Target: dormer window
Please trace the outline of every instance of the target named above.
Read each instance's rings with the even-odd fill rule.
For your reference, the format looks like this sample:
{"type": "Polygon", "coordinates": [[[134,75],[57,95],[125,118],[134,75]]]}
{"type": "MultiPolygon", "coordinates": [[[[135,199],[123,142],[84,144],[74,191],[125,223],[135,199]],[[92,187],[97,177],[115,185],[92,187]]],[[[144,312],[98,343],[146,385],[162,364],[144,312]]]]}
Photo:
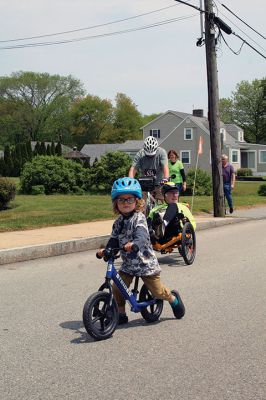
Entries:
{"type": "Polygon", "coordinates": [[[151,129],[150,132],[150,136],[152,136],[156,138],[160,138],[160,129],[151,129]]]}
{"type": "Polygon", "coordinates": [[[184,131],[184,140],[193,140],[193,129],[191,128],[185,128],[184,131]]]}

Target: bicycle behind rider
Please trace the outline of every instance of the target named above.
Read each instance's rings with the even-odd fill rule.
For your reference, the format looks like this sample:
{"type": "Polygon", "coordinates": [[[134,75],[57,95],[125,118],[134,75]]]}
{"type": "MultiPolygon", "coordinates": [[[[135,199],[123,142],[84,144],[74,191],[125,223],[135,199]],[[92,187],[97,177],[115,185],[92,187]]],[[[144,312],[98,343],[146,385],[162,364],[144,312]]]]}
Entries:
{"type": "MultiPolygon", "coordinates": [[[[138,170],[142,176],[155,177],[155,190],[151,193],[156,199],[163,200],[164,198],[161,192],[160,182],[165,181],[166,183],[169,179],[168,159],[166,151],[158,145],[158,141],[154,137],[150,136],[144,140],[143,150],[142,148],[136,155],[134,159],[131,167],[128,173],[129,178],[134,178],[138,170]]],[[[146,194],[147,193],[143,192],[143,198],[146,199],[146,194]]]]}

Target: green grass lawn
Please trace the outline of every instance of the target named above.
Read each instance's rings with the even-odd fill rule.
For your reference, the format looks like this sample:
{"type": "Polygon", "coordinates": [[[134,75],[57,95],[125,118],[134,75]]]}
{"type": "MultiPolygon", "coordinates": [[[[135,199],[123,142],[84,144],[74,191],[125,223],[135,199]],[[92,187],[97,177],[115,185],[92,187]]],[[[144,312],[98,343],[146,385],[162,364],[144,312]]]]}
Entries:
{"type": "MultiPolygon", "coordinates": [[[[42,227],[85,222],[113,218],[110,195],[85,195],[81,196],[75,195],[53,195],[49,196],[41,195],[36,196],[22,195],[17,194],[14,200],[10,204],[10,209],[0,212],[0,232],[17,230],[32,229],[42,227]]],[[[266,196],[259,196],[256,191],[262,182],[237,182],[236,187],[233,193],[234,204],[235,208],[244,207],[262,204],[266,205],[266,196]]],[[[213,207],[212,196],[199,196],[194,198],[193,213],[208,212],[212,212],[213,207]]],[[[192,198],[189,196],[182,196],[180,200],[192,204],[192,198]]],[[[20,184],[17,179],[16,184],[20,184]]]]}

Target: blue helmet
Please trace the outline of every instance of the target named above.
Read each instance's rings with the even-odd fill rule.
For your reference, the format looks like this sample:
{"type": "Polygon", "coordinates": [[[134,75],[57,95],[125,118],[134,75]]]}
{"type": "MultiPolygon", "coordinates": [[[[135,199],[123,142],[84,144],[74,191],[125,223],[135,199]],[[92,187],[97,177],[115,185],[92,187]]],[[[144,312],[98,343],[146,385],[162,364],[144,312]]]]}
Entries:
{"type": "Polygon", "coordinates": [[[127,177],[123,177],[116,180],[113,184],[112,190],[111,193],[112,200],[113,200],[120,195],[125,194],[131,194],[135,196],[140,199],[142,198],[142,191],[141,187],[139,183],[136,179],[127,177]]]}

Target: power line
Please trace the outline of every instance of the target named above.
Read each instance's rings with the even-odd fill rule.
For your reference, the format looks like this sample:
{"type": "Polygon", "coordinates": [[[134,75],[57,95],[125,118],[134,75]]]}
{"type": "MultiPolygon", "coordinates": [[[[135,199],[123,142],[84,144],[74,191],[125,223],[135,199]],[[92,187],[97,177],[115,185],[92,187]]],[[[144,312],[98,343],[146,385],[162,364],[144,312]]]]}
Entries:
{"type": "Polygon", "coordinates": [[[255,48],[251,45],[245,40],[239,36],[239,35],[234,32],[231,33],[243,41],[243,43],[245,43],[247,45],[260,55],[265,59],[266,59],[266,56],[265,56],[261,53],[255,48]]]}
{"type": "Polygon", "coordinates": [[[119,31],[115,31],[110,33],[100,34],[96,35],[77,38],[66,40],[50,42],[44,42],[28,43],[19,45],[0,47],[0,50],[8,50],[28,48],[46,46],[57,45],[76,42],[81,41],[100,38],[106,37],[138,31],[152,28],[167,24],[173,23],[179,21],[191,18],[196,16],[199,14],[193,14],[185,16],[161,21],[156,23],[140,27],[123,30],[119,31]]]}
{"type": "Polygon", "coordinates": [[[238,51],[234,51],[229,45],[225,39],[224,35],[222,34],[221,29],[219,34],[222,38],[227,47],[236,55],[239,55],[241,51],[244,44],[244,43],[243,41],[238,51]]]}
{"type": "MultiPolygon", "coordinates": [[[[232,31],[232,29],[219,18],[214,16],[213,21],[214,19],[214,22],[217,26],[218,27],[220,32],[221,32],[221,30],[230,35],[231,34],[232,34],[242,40],[242,42],[246,44],[256,52],[264,58],[266,59],[266,57],[261,53],[254,47],[239,35],[232,31]]],[[[225,43],[227,44],[226,40],[225,43]]],[[[228,47],[232,50],[229,46],[228,47]]],[[[234,53],[236,54],[235,51],[234,53]]]]}
{"type": "Polygon", "coordinates": [[[263,47],[250,36],[237,25],[224,14],[220,11],[220,14],[224,16],[223,17],[227,19],[231,23],[245,35],[253,42],[263,50],[266,51],[264,47],[263,47]]]}
{"type": "Polygon", "coordinates": [[[93,29],[110,25],[123,22],[134,19],[144,16],[159,12],[170,8],[175,7],[180,4],[175,4],[173,5],[154,10],[144,13],[129,17],[109,22],[96,25],[88,27],[75,29],[71,30],[63,31],[60,32],[34,36],[21,38],[5,40],[0,40],[0,43],[6,43],[10,42],[28,40],[41,38],[55,36],[61,35],[93,29]]]}
{"type": "Polygon", "coordinates": [[[256,30],[253,28],[239,17],[225,5],[221,3],[221,5],[225,8],[231,13],[238,19],[247,26],[259,35],[264,39],[266,39],[266,37],[261,34],[256,30]]]}
{"type": "Polygon", "coordinates": [[[205,11],[199,7],[193,5],[186,2],[182,0],[174,0],[181,4],[183,4],[193,8],[200,12],[205,13],[205,11]]]}

